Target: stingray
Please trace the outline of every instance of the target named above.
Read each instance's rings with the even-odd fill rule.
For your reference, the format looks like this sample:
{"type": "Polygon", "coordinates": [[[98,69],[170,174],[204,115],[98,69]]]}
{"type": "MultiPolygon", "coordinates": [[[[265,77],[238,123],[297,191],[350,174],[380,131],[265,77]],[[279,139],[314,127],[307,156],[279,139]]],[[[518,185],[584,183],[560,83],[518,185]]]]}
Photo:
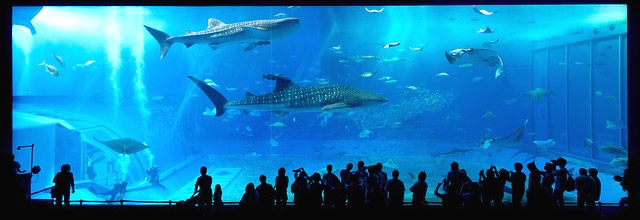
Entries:
{"type": "Polygon", "coordinates": [[[107,146],[113,150],[119,153],[124,154],[131,154],[142,151],[143,150],[149,148],[149,146],[145,144],[131,138],[111,139],[113,140],[104,141],[98,140],[94,135],[94,139],[99,142],[107,146]]]}
{"type": "Polygon", "coordinates": [[[511,147],[518,146],[523,144],[523,141],[524,131],[528,122],[528,118],[522,126],[521,126],[513,132],[505,137],[489,138],[485,135],[482,140],[480,144],[483,149],[485,149],[491,146],[498,147],[511,147]]]}

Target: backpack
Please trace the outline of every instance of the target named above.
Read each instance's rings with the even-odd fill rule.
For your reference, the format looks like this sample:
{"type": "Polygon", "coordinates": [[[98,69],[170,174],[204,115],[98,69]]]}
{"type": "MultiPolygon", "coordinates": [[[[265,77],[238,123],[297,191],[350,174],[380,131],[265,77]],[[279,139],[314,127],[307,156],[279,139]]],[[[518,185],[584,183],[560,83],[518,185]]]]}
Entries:
{"type": "Polygon", "coordinates": [[[575,180],[570,173],[567,172],[568,176],[567,180],[567,184],[565,188],[565,189],[567,192],[571,192],[575,190],[576,190],[576,182],[575,180]]]}

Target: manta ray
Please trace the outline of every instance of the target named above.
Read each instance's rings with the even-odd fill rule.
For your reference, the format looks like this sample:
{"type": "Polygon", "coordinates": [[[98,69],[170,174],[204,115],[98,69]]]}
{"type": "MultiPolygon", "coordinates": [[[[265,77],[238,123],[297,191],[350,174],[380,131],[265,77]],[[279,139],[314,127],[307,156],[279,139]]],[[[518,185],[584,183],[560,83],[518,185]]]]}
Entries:
{"type": "Polygon", "coordinates": [[[524,131],[528,122],[528,118],[522,126],[521,126],[513,132],[510,134],[504,137],[490,138],[486,137],[486,134],[482,139],[482,140],[480,144],[483,149],[487,149],[491,146],[496,147],[511,147],[518,146],[523,144],[523,137],[524,131]]]}
{"type": "Polygon", "coordinates": [[[13,10],[13,22],[11,22],[15,25],[20,25],[26,27],[30,30],[31,34],[34,35],[36,34],[36,30],[31,21],[43,8],[43,6],[39,6],[35,7],[14,7],[13,10]]]}
{"type": "Polygon", "coordinates": [[[119,153],[124,154],[132,154],[146,149],[150,147],[149,146],[145,144],[131,138],[126,138],[114,139],[106,141],[104,141],[98,140],[94,135],[94,139],[99,142],[107,146],[113,150],[119,153]]]}

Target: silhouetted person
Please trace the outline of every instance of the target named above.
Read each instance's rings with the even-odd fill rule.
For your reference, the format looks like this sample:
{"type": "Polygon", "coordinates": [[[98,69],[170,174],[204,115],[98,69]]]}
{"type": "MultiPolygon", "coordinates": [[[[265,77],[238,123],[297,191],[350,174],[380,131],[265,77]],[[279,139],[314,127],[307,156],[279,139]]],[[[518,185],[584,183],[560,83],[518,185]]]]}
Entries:
{"type": "Polygon", "coordinates": [[[373,206],[377,206],[380,200],[376,192],[379,185],[378,182],[378,178],[377,171],[375,166],[368,166],[367,168],[369,175],[366,179],[366,183],[365,202],[368,205],[373,206]]]}
{"type": "Polygon", "coordinates": [[[128,182],[124,180],[120,180],[114,184],[114,188],[111,190],[111,194],[110,201],[114,201],[117,197],[118,198],[122,199],[126,193],[128,182]]]}
{"type": "Polygon", "coordinates": [[[590,214],[595,211],[594,195],[596,183],[594,179],[589,176],[585,168],[580,168],[579,173],[581,175],[576,178],[577,202],[579,208],[582,212],[584,209],[584,203],[586,202],[590,214]]]}
{"type": "Polygon", "coordinates": [[[446,190],[443,189],[445,193],[440,193],[439,191],[440,187],[446,184],[447,183],[447,179],[445,177],[442,182],[437,183],[437,185],[434,191],[434,195],[441,199],[443,208],[444,207],[451,207],[451,203],[448,200],[449,198],[447,194],[446,190]]]}
{"type": "Polygon", "coordinates": [[[364,200],[366,200],[366,194],[367,186],[368,174],[363,161],[359,161],[357,164],[357,170],[352,173],[352,175],[356,175],[358,178],[358,184],[360,185],[362,192],[363,197],[364,195],[364,200]]]}
{"type": "Polygon", "coordinates": [[[377,173],[376,174],[378,177],[378,183],[379,185],[376,191],[376,193],[378,196],[380,200],[378,206],[383,207],[386,205],[387,201],[387,195],[385,190],[386,186],[388,183],[388,177],[387,173],[383,171],[383,166],[380,162],[376,164],[376,169],[377,173]]]}
{"type": "Polygon", "coordinates": [[[503,168],[499,170],[496,180],[496,188],[494,191],[494,203],[496,207],[501,207],[504,196],[504,191],[506,183],[509,179],[510,175],[509,171],[503,168]]]}
{"type": "Polygon", "coordinates": [[[309,207],[316,210],[321,208],[322,206],[323,199],[322,198],[322,193],[324,189],[324,186],[322,185],[321,178],[319,173],[314,173],[311,177],[311,181],[308,186],[309,193],[308,195],[309,207]]]}
{"type": "Polygon", "coordinates": [[[195,184],[194,194],[199,191],[199,195],[198,206],[202,208],[206,205],[207,210],[211,207],[212,203],[212,187],[211,189],[212,181],[212,177],[206,174],[207,172],[207,167],[203,166],[200,169],[201,176],[199,177],[198,178],[195,184]]]}
{"type": "Polygon", "coordinates": [[[389,180],[386,186],[386,191],[388,194],[388,201],[389,207],[393,208],[397,208],[402,207],[404,199],[404,195],[405,189],[404,183],[400,180],[398,179],[399,175],[399,171],[395,169],[392,173],[392,179],[389,180]]]}
{"type": "Polygon", "coordinates": [[[5,161],[3,161],[6,169],[4,173],[4,178],[8,178],[1,181],[3,184],[1,188],[6,190],[7,196],[13,201],[19,202],[11,205],[20,206],[24,202],[26,202],[26,197],[27,189],[21,183],[20,179],[18,175],[22,173],[26,172],[26,170],[21,170],[21,166],[19,162],[15,161],[15,155],[9,154],[5,161]]]}
{"type": "Polygon", "coordinates": [[[163,189],[166,189],[166,187],[160,183],[159,178],[159,167],[158,169],[157,165],[153,165],[146,170],[147,178],[148,182],[155,186],[159,187],[163,189]]]}
{"type": "Polygon", "coordinates": [[[598,177],[598,170],[594,168],[590,168],[589,170],[588,168],[589,176],[594,179],[595,183],[595,189],[594,187],[593,197],[594,201],[600,201],[601,189],[601,182],[599,178],[598,177]]]}
{"type": "Polygon", "coordinates": [[[515,172],[512,172],[509,179],[509,182],[511,182],[512,190],[512,203],[514,207],[520,207],[522,202],[522,199],[525,193],[525,189],[526,175],[522,172],[523,166],[521,163],[515,163],[514,166],[515,172]]]}
{"type": "Polygon", "coordinates": [[[254,211],[256,210],[258,203],[258,196],[256,193],[255,188],[253,183],[248,183],[246,187],[245,188],[245,192],[243,195],[239,204],[240,208],[241,211],[246,214],[250,214],[254,211]]]}
{"type": "Polygon", "coordinates": [[[447,196],[449,196],[448,202],[455,206],[459,206],[460,202],[459,193],[462,186],[468,179],[467,175],[461,172],[458,163],[454,161],[450,165],[450,170],[447,175],[447,182],[445,186],[447,192],[447,196]]]}
{"type": "Polygon", "coordinates": [[[358,175],[349,175],[349,182],[347,190],[348,202],[348,204],[349,208],[353,209],[357,209],[361,208],[364,204],[364,196],[362,188],[358,181],[360,181],[358,175]]]}
{"type": "Polygon", "coordinates": [[[554,163],[560,168],[552,173],[555,177],[555,187],[553,191],[553,197],[552,204],[555,206],[564,207],[564,192],[566,191],[569,173],[565,167],[567,162],[564,158],[560,157],[554,163]]]}
{"type": "Polygon", "coordinates": [[[480,185],[476,182],[468,182],[463,185],[461,192],[461,197],[465,208],[473,208],[471,209],[479,208],[481,205],[481,196],[480,185]]]}
{"type": "Polygon", "coordinates": [[[624,206],[625,204],[629,204],[629,200],[628,196],[631,195],[629,191],[629,187],[630,187],[629,183],[630,181],[626,178],[629,178],[629,173],[628,168],[624,170],[623,176],[616,175],[613,177],[614,181],[619,182],[621,187],[623,191],[628,193],[627,196],[628,197],[622,197],[619,202],[620,204],[620,206],[624,206]]]}
{"type": "Polygon", "coordinates": [[[327,173],[323,175],[322,180],[323,185],[325,186],[324,195],[324,203],[325,207],[329,208],[334,207],[337,203],[338,196],[338,192],[341,191],[342,186],[340,181],[336,175],[332,173],[332,165],[330,164],[326,166],[327,173]]]}
{"type": "Polygon", "coordinates": [[[426,194],[428,187],[427,183],[426,182],[427,175],[424,171],[419,173],[418,177],[418,181],[411,187],[410,186],[410,191],[413,192],[412,199],[412,205],[415,207],[422,207],[426,206],[426,194]]]}
{"type": "Polygon", "coordinates": [[[300,209],[304,209],[307,205],[306,202],[308,190],[307,185],[308,187],[308,177],[306,173],[303,168],[300,168],[296,170],[293,170],[294,174],[294,181],[291,186],[291,191],[294,195],[294,201],[296,208],[300,209]]]}
{"type": "Polygon", "coordinates": [[[222,192],[221,185],[216,183],[213,195],[213,204],[214,208],[219,212],[224,204],[222,200],[222,192]]]}
{"type": "Polygon", "coordinates": [[[493,200],[495,206],[499,206],[497,199],[496,191],[498,190],[499,186],[497,174],[497,170],[495,166],[491,166],[484,174],[484,170],[481,170],[479,174],[480,177],[478,181],[480,185],[482,194],[482,202],[484,206],[489,206],[493,200]]]}
{"type": "Polygon", "coordinates": [[[542,197],[543,191],[541,183],[542,179],[542,172],[536,167],[535,162],[532,162],[526,165],[529,171],[529,175],[528,188],[526,192],[527,200],[527,207],[537,208],[541,207],[542,197]]]}
{"type": "Polygon", "coordinates": [[[346,169],[341,170],[340,173],[341,182],[346,188],[349,182],[349,176],[351,173],[352,167],[353,169],[353,165],[352,163],[348,163],[346,167],[346,169]]]}
{"type": "Polygon", "coordinates": [[[93,161],[93,157],[89,156],[87,161],[86,174],[88,178],[92,181],[94,181],[95,178],[97,174],[96,174],[93,161]]]}
{"type": "Polygon", "coordinates": [[[21,170],[21,166],[19,162],[15,161],[15,155],[13,154],[9,154],[8,162],[9,160],[11,164],[10,166],[11,172],[12,172],[14,176],[20,174],[20,173],[24,173],[27,171],[25,170],[21,170]]]}
{"type": "Polygon", "coordinates": [[[553,196],[553,185],[555,181],[555,178],[553,173],[555,169],[555,165],[551,163],[545,163],[544,169],[545,171],[543,175],[542,183],[541,186],[542,186],[542,190],[540,194],[541,202],[542,207],[547,208],[551,207],[553,204],[554,197],[553,196]]]}
{"type": "Polygon", "coordinates": [[[286,174],[286,170],[284,167],[280,167],[278,171],[278,176],[276,177],[275,184],[275,198],[276,206],[281,207],[287,206],[286,205],[286,203],[288,199],[287,190],[289,183],[289,178],[284,174],[286,174]]]}
{"type": "Polygon", "coordinates": [[[56,206],[60,207],[62,204],[62,200],[64,196],[64,205],[69,207],[70,193],[75,193],[75,187],[73,174],[70,172],[71,168],[70,164],[65,164],[61,166],[61,172],[57,173],[54,178],[53,181],[55,184],[54,188],[55,192],[54,194],[56,199],[56,206]]]}
{"type": "Polygon", "coordinates": [[[275,195],[274,189],[272,185],[267,183],[266,181],[267,179],[265,175],[261,175],[259,178],[260,184],[256,189],[258,196],[258,205],[260,209],[264,211],[268,211],[272,210],[274,203],[275,198],[274,197],[274,193],[275,195]]]}

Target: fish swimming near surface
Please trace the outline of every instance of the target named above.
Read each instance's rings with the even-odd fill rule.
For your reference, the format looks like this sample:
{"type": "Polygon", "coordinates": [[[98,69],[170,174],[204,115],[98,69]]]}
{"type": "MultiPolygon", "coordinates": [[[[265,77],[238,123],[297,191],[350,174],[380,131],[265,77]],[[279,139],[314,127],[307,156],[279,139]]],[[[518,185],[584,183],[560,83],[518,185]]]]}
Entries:
{"type": "Polygon", "coordinates": [[[478,9],[474,4],[473,6],[473,11],[479,14],[485,15],[489,16],[495,14],[493,13],[497,13],[497,11],[495,11],[491,12],[483,9],[478,9]]]}
{"type": "Polygon", "coordinates": [[[503,62],[500,56],[494,50],[484,49],[469,48],[465,49],[456,49],[449,51],[445,51],[445,55],[447,59],[450,64],[458,63],[469,64],[482,64],[487,65],[491,67],[497,67],[495,74],[496,80],[503,72],[503,62]]]}
{"type": "Polygon", "coordinates": [[[83,67],[86,67],[96,62],[94,61],[96,60],[90,60],[86,62],[83,64],[83,67]]]}
{"type": "Polygon", "coordinates": [[[550,139],[542,141],[538,141],[536,140],[532,142],[541,149],[544,150],[546,150],[550,148],[556,144],[556,140],[555,142],[553,139],[550,139]]]}
{"type": "Polygon", "coordinates": [[[284,13],[277,13],[279,14],[275,14],[274,17],[284,17],[288,16],[284,13]]]}
{"type": "Polygon", "coordinates": [[[548,96],[552,94],[552,92],[548,90],[539,88],[538,88],[529,91],[525,94],[535,100],[535,102],[537,102],[542,98],[548,96]]]}
{"type": "Polygon", "coordinates": [[[113,150],[119,153],[124,154],[132,154],[146,149],[150,147],[149,146],[134,139],[130,138],[113,139],[113,140],[104,141],[98,140],[94,135],[94,139],[99,142],[113,150]]]}
{"type": "Polygon", "coordinates": [[[392,42],[384,45],[383,44],[383,48],[388,48],[398,46],[401,44],[398,42],[392,42]]]}
{"type": "Polygon", "coordinates": [[[65,67],[65,65],[62,58],[61,57],[56,55],[55,53],[56,52],[52,53],[52,55],[60,66],[65,67]]]}
{"type": "Polygon", "coordinates": [[[299,18],[287,18],[263,20],[257,20],[238,22],[239,23],[226,24],[221,21],[214,18],[208,18],[208,26],[206,30],[196,32],[188,31],[185,35],[173,37],[163,32],[145,25],[144,26],[157,41],[161,47],[160,52],[160,59],[164,58],[169,49],[173,43],[183,43],[188,48],[195,44],[205,44],[210,46],[210,48],[215,49],[225,45],[249,43],[245,50],[248,51],[254,49],[256,46],[269,44],[271,40],[281,38],[293,32],[299,28],[299,18]]]}
{"type": "Polygon", "coordinates": [[[45,70],[50,73],[50,74],[55,76],[58,77],[59,75],[59,71],[52,65],[46,64],[44,60],[43,60],[41,64],[37,64],[39,65],[43,65],[45,66],[45,70]]]}
{"type": "Polygon", "coordinates": [[[485,135],[482,139],[480,143],[480,146],[484,149],[486,149],[492,146],[495,147],[511,147],[518,146],[523,144],[523,136],[526,126],[528,122],[528,118],[522,126],[521,126],[513,132],[510,134],[504,137],[493,138],[489,138],[485,135]]]}
{"type": "Polygon", "coordinates": [[[479,33],[492,33],[496,32],[494,31],[488,26],[484,29],[480,29],[476,32],[479,33]]]}
{"type": "Polygon", "coordinates": [[[18,25],[23,26],[29,29],[32,35],[36,35],[36,30],[31,21],[43,8],[43,6],[39,6],[35,7],[13,7],[13,11],[12,12],[13,16],[12,23],[14,25],[18,25]]]}
{"type": "Polygon", "coordinates": [[[499,39],[497,39],[493,41],[488,41],[483,43],[482,46],[486,47],[490,47],[494,44],[499,42],[499,39]]]}
{"type": "Polygon", "coordinates": [[[369,9],[365,7],[365,10],[370,13],[380,13],[385,9],[383,8],[382,8],[378,10],[373,9],[369,9]]]}
{"type": "Polygon", "coordinates": [[[387,102],[386,98],[377,94],[357,88],[348,86],[334,84],[315,86],[300,86],[292,82],[289,78],[279,75],[268,74],[263,76],[264,79],[277,81],[274,90],[270,93],[257,96],[247,92],[244,99],[237,101],[229,101],[219,92],[205,83],[191,76],[188,76],[209,98],[216,108],[216,116],[220,116],[224,114],[227,109],[236,109],[248,111],[270,111],[281,117],[286,115],[290,112],[314,112],[337,111],[351,111],[373,105],[380,104],[387,102]]]}

